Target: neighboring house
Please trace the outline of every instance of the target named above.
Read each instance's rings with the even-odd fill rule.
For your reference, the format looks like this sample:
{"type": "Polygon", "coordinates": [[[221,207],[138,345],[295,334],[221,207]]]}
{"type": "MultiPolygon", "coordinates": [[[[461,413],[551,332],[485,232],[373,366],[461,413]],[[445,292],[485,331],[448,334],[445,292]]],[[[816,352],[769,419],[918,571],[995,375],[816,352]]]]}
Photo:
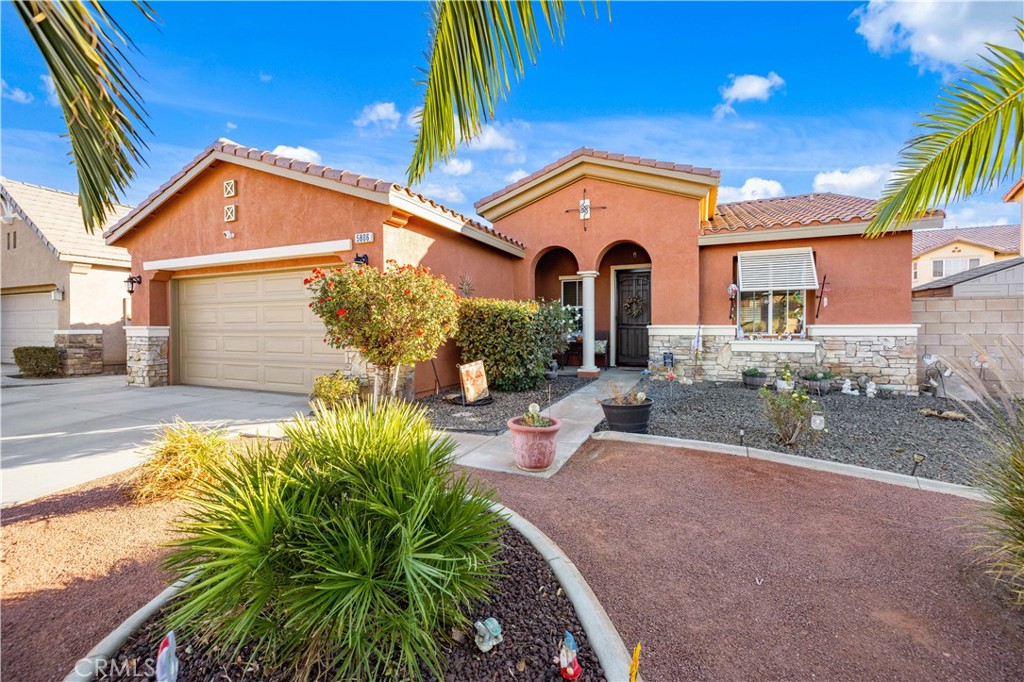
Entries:
{"type": "MultiPolygon", "coordinates": [[[[772,371],[820,366],[916,391],[916,326],[911,322],[909,282],[904,275],[911,261],[911,228],[941,226],[942,212],[934,212],[901,230],[874,241],[861,238],[875,201],[826,193],[717,205],[718,171],[582,149],[476,203],[477,209],[494,227],[479,224],[399,185],[286,158],[219,139],[105,234],[108,243],[126,247],[132,255],[132,273],[143,278],[133,297],[134,321],[129,329],[129,384],[151,386],[168,382],[306,392],[316,375],[338,369],[359,373],[364,368],[357,352],[328,349],[322,342],[323,325],[310,314],[302,280],[311,267],[341,264],[363,253],[378,268],[388,259],[424,265],[454,281],[471,278],[477,296],[560,299],[581,309],[583,336],[581,376],[596,376],[595,342],[605,340],[608,364],[642,366],[672,353],[684,371],[715,379],[735,379],[749,365],[772,371]]],[[[420,363],[415,378],[418,393],[455,383],[457,354],[450,343],[432,363],[420,363]]]]}
{"type": "MultiPolygon", "coordinates": [[[[56,346],[61,350],[63,370],[69,374],[95,373],[125,365],[126,347],[123,327],[130,303],[124,282],[130,270],[130,257],[124,248],[105,245],[100,229],[90,235],[85,229],[76,194],[0,178],[0,197],[3,203],[2,297],[0,305],[3,362],[13,362],[12,349],[21,346],[56,346]]],[[[130,207],[117,205],[107,225],[126,215],[130,207]]]]}
{"type": "Polygon", "coordinates": [[[973,227],[915,230],[913,241],[912,284],[915,288],[924,284],[998,261],[1018,257],[1021,253],[1021,224],[973,227]]]}

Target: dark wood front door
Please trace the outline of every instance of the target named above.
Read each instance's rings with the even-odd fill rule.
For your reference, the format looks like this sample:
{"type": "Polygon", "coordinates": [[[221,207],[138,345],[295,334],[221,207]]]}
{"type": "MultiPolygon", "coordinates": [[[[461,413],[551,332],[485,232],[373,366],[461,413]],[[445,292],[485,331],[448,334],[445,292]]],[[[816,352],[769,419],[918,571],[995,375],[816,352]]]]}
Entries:
{"type": "Polygon", "coordinates": [[[651,271],[618,271],[617,276],[617,309],[613,312],[616,316],[616,365],[646,366],[648,362],[648,326],[651,321],[651,271]]]}

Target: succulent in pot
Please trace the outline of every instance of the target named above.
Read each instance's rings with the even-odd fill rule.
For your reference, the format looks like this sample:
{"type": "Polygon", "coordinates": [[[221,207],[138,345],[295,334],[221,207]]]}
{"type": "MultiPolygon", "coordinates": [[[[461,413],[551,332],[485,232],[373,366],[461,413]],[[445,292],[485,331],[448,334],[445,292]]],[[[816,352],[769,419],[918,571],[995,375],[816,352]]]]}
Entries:
{"type": "Polygon", "coordinates": [[[511,432],[516,466],[521,469],[529,471],[542,471],[550,467],[554,461],[556,450],[556,439],[560,424],[559,420],[549,416],[542,415],[538,404],[532,403],[523,415],[509,419],[506,424],[511,432]]]}
{"type": "Polygon", "coordinates": [[[598,401],[608,422],[610,430],[633,433],[647,433],[653,401],[641,390],[641,384],[638,384],[625,394],[613,383],[610,387],[612,395],[608,398],[598,401]]]}
{"type": "Polygon", "coordinates": [[[760,369],[755,367],[748,367],[742,371],[742,378],[744,386],[757,389],[761,387],[766,382],[766,373],[760,369]]]}
{"type": "Polygon", "coordinates": [[[809,393],[822,395],[829,393],[832,389],[831,381],[837,376],[835,374],[827,370],[822,369],[801,373],[801,381],[809,393]]]}

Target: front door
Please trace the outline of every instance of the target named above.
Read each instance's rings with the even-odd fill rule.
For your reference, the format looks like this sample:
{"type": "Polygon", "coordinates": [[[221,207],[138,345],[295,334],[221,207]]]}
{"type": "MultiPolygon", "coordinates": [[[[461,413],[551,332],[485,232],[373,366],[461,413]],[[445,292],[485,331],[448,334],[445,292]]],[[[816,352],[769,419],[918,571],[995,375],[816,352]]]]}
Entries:
{"type": "Polygon", "coordinates": [[[617,310],[613,312],[616,316],[616,365],[646,366],[648,362],[648,326],[651,321],[651,271],[617,271],[617,310]]]}

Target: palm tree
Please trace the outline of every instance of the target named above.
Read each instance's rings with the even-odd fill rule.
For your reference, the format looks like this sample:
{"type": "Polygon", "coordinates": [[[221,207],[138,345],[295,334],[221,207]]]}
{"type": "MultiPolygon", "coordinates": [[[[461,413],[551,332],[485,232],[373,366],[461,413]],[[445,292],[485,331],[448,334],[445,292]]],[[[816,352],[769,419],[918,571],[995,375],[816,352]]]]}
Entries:
{"type": "MultiPolygon", "coordinates": [[[[987,65],[980,68],[971,67],[969,76],[946,86],[934,113],[925,115],[925,120],[916,124],[927,132],[910,140],[901,153],[899,166],[877,206],[877,214],[865,232],[867,236],[875,237],[910,222],[924,213],[932,206],[961,200],[990,189],[1008,178],[1020,175],[1024,161],[1021,144],[1024,139],[1024,52],[1009,47],[987,44],[989,56],[979,55],[987,65]]],[[[1024,41],[1024,21],[1018,18],[1016,31],[1019,41],[1024,41]]]]}
{"type": "MultiPolygon", "coordinates": [[[[135,47],[99,0],[66,2],[23,0],[15,0],[14,5],[47,64],[54,89],[65,119],[79,182],[79,200],[86,229],[90,232],[103,225],[110,209],[135,175],[134,164],[145,163],[139,147],[146,147],[138,129],[149,130],[140,95],[129,79],[128,71],[135,73],[121,48],[135,47]]],[[[155,16],[147,2],[135,0],[134,5],[150,20],[155,22],[155,16]]]]}

